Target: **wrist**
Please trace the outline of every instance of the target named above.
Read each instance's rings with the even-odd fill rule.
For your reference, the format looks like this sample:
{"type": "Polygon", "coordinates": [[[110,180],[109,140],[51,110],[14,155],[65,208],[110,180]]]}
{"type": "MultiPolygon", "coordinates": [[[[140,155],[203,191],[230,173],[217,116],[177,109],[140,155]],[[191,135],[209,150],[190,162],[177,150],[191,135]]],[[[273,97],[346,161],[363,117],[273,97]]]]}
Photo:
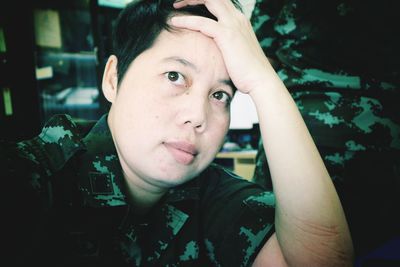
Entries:
{"type": "Polygon", "coordinates": [[[280,92],[283,90],[287,90],[281,79],[279,77],[275,72],[269,72],[268,74],[263,76],[264,78],[259,81],[248,93],[252,99],[255,103],[256,104],[260,101],[264,102],[266,100],[264,99],[273,98],[276,93],[276,92],[280,92]]]}

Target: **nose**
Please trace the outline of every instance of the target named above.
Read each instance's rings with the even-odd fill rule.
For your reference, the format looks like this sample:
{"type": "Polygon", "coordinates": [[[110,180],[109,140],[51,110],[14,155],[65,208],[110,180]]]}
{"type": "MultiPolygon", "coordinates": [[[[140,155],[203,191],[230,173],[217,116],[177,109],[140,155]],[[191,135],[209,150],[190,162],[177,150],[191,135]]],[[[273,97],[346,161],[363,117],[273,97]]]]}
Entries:
{"type": "Polygon", "coordinates": [[[185,127],[191,127],[197,132],[202,132],[206,129],[207,125],[208,115],[208,104],[207,97],[199,95],[187,93],[183,99],[183,108],[179,110],[179,123],[185,127]]]}

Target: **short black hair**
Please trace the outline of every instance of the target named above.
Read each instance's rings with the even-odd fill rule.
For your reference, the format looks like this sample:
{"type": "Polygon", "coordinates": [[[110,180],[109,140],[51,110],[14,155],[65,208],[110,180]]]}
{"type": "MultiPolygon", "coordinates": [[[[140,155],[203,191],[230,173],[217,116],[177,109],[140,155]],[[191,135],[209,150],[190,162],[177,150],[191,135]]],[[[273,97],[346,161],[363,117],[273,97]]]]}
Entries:
{"type": "MultiPolygon", "coordinates": [[[[133,0],[122,10],[118,16],[114,27],[113,36],[113,53],[118,59],[117,69],[118,75],[118,85],[122,80],[127,70],[132,61],[140,54],[151,47],[162,30],[174,31],[167,23],[168,19],[173,15],[179,13],[197,15],[217,20],[215,16],[209,12],[204,5],[187,6],[176,10],[173,6],[174,0],[141,0],[137,1],[133,0]]],[[[240,3],[236,0],[231,0],[237,8],[242,11],[240,3]]]]}

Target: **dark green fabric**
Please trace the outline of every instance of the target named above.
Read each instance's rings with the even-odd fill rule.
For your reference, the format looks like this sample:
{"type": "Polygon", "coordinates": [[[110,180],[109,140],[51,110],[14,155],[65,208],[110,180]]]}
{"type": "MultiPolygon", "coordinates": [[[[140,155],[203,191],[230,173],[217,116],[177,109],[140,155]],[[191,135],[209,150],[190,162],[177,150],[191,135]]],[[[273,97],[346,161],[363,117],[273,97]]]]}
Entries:
{"type": "Polygon", "coordinates": [[[8,204],[13,210],[5,214],[10,224],[9,228],[11,236],[3,242],[15,242],[7,247],[12,251],[12,262],[37,266],[249,266],[264,243],[274,231],[274,209],[275,201],[273,193],[263,190],[260,186],[240,178],[214,163],[192,181],[170,190],[146,216],[139,216],[127,200],[121,168],[105,115],[92,127],[82,127],[66,115],[58,115],[51,119],[37,138],[12,144],[1,143],[1,165],[8,192],[12,192],[8,204]],[[16,210],[19,215],[12,215],[16,210]]]}
{"type": "MultiPolygon", "coordinates": [[[[293,97],[311,133],[338,191],[348,219],[357,255],[365,253],[396,236],[400,236],[399,230],[400,221],[393,216],[400,210],[400,104],[400,29],[397,25],[397,14],[396,1],[345,1],[335,0],[321,1],[315,0],[293,1],[264,0],[257,1],[252,16],[252,24],[266,55],[273,60],[274,66],[293,97]]],[[[263,148],[263,140],[260,139],[254,181],[271,190],[272,185],[266,157],[263,148]]]]}

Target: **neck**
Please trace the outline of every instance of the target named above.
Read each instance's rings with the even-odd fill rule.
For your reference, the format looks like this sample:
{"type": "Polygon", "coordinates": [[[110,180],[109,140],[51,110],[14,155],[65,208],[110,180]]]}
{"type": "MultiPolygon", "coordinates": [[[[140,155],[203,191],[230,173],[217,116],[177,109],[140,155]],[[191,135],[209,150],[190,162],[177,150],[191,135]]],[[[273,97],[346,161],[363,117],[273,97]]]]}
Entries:
{"type": "Polygon", "coordinates": [[[167,191],[167,189],[158,187],[154,185],[147,183],[141,179],[137,179],[127,174],[125,171],[123,172],[128,191],[127,193],[128,199],[130,203],[133,207],[136,213],[141,214],[146,214],[162,197],[167,191]]]}

